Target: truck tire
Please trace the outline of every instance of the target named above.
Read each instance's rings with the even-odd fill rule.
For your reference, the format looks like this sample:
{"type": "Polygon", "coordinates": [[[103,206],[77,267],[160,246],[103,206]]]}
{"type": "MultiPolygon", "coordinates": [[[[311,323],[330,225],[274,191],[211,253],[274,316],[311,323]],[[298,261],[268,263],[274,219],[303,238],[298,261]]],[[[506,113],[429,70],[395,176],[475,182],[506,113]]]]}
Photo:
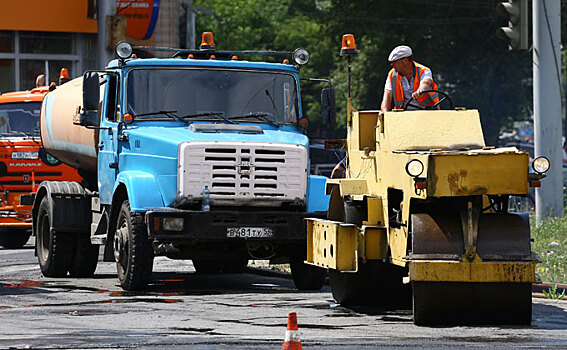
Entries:
{"type": "Polygon", "coordinates": [[[224,259],[222,263],[222,272],[228,274],[233,274],[246,272],[245,271],[248,264],[248,259],[246,258],[235,258],[231,259],[224,259]]]}
{"type": "Polygon", "coordinates": [[[89,236],[75,236],[75,248],[73,253],[73,257],[69,271],[70,276],[75,277],[91,277],[94,273],[98,264],[99,246],[91,244],[89,236]]]}
{"type": "Polygon", "coordinates": [[[198,274],[219,274],[222,269],[223,261],[219,259],[192,259],[193,266],[198,274]]]}
{"type": "Polygon", "coordinates": [[[0,232],[0,245],[8,249],[19,249],[23,247],[27,242],[31,236],[31,232],[27,230],[16,230],[12,229],[12,230],[0,232]]]}
{"type": "Polygon", "coordinates": [[[150,280],[153,267],[153,262],[154,254],[147,233],[143,213],[132,213],[128,199],[124,200],[119,211],[116,224],[116,230],[114,240],[114,252],[117,263],[117,274],[121,285],[124,290],[140,290],[145,288],[150,280]]]}
{"type": "Polygon", "coordinates": [[[41,271],[44,276],[49,277],[62,277],[66,276],[71,264],[73,251],[73,237],[67,233],[56,232],[51,230],[50,221],[51,212],[49,205],[49,199],[44,196],[40,204],[37,214],[35,233],[36,237],[36,251],[41,271]]]}
{"type": "MultiPolygon", "coordinates": [[[[324,283],[327,273],[326,269],[304,263],[305,258],[304,254],[300,255],[298,254],[290,257],[290,266],[292,275],[295,285],[298,290],[320,290],[324,283]]],[[[304,251],[307,248],[303,248],[304,251]]]]}

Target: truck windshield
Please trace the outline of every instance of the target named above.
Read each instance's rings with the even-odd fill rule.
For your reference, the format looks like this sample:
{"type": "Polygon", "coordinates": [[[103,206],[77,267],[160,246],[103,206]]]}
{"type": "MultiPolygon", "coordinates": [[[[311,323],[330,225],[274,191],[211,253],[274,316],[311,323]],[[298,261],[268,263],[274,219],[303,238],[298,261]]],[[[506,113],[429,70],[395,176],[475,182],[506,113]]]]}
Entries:
{"type": "Polygon", "coordinates": [[[40,131],[39,126],[39,118],[41,105],[41,101],[29,102],[7,103],[0,104],[0,136],[39,136],[40,131]]]}
{"type": "Polygon", "coordinates": [[[298,107],[297,86],[294,76],[290,74],[258,71],[244,71],[213,69],[134,69],[129,73],[127,94],[128,112],[132,114],[136,120],[161,119],[175,120],[155,112],[159,111],[175,111],[179,117],[189,116],[191,120],[212,120],[219,121],[219,118],[210,118],[213,113],[240,122],[244,121],[259,123],[297,123],[298,107]],[[247,118],[246,115],[259,116],[247,118]]]}

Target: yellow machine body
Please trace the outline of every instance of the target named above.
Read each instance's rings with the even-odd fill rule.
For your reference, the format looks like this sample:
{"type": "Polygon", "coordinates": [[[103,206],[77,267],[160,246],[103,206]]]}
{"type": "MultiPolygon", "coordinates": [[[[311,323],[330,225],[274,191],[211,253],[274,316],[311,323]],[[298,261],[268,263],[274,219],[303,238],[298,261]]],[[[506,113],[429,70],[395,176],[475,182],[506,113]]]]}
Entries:
{"type": "Polygon", "coordinates": [[[449,282],[508,282],[530,283],[535,281],[535,258],[529,249],[529,226],[512,214],[485,209],[482,204],[495,200],[506,199],[508,195],[528,195],[529,154],[513,147],[503,148],[485,147],[478,110],[437,110],[380,112],[351,110],[348,120],[347,141],[347,178],[327,180],[327,194],[331,195],[328,220],[308,219],[308,246],[307,261],[313,265],[345,272],[357,272],[360,264],[370,260],[377,260],[408,268],[408,281],[449,282]],[[345,222],[344,206],[347,201],[360,204],[362,222],[357,225],[345,222]],[[406,164],[415,158],[423,164],[423,172],[415,178],[406,173],[406,164]],[[508,222],[513,222],[523,234],[505,233],[508,222]],[[508,240],[514,241],[511,248],[500,253],[497,248],[508,240]],[[411,237],[411,227],[421,232],[411,237]],[[440,207],[430,211],[428,205],[440,207]]]}

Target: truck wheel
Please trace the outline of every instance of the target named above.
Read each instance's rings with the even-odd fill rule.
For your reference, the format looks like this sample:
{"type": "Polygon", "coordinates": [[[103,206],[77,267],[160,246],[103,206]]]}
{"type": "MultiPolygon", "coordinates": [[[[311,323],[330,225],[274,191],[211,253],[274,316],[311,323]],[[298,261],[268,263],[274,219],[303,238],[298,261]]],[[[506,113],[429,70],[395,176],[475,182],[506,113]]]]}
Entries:
{"type": "Polygon", "coordinates": [[[224,259],[222,263],[222,272],[228,274],[233,274],[246,272],[245,271],[248,264],[248,259],[246,258],[236,258],[232,259],[224,259]]]}
{"type": "Polygon", "coordinates": [[[70,234],[52,231],[50,225],[50,211],[48,198],[44,197],[41,202],[38,210],[36,232],[36,252],[38,257],[38,261],[43,275],[47,277],[62,277],[66,276],[71,264],[73,249],[73,238],[70,234]]]}
{"type": "Polygon", "coordinates": [[[193,265],[195,269],[197,274],[218,274],[221,272],[223,261],[218,259],[192,259],[193,265]]]}
{"type": "Polygon", "coordinates": [[[8,249],[20,249],[26,244],[29,239],[31,235],[31,231],[25,230],[11,230],[9,231],[4,231],[0,232],[0,245],[8,249]]]}
{"type": "Polygon", "coordinates": [[[94,273],[97,267],[99,252],[99,246],[91,244],[89,236],[75,236],[75,247],[71,264],[69,271],[70,276],[75,277],[91,277],[94,273]]]}
{"type": "Polygon", "coordinates": [[[124,200],[120,208],[117,221],[114,242],[114,253],[117,264],[117,274],[123,290],[135,290],[144,289],[150,280],[153,267],[153,250],[149,241],[143,215],[142,213],[132,213],[130,207],[128,200],[124,200]]]}
{"type": "Polygon", "coordinates": [[[326,269],[320,268],[316,266],[305,264],[303,256],[292,256],[290,260],[290,264],[292,276],[296,287],[299,290],[319,290],[322,288],[327,273],[326,269]]]}

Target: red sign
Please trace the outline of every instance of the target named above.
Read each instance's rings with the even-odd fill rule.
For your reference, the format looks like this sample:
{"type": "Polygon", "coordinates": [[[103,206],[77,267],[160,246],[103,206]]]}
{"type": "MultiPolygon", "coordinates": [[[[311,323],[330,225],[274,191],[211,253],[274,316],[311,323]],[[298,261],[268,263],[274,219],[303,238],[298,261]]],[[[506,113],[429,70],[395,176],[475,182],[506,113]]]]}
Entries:
{"type": "Polygon", "coordinates": [[[116,5],[116,11],[117,15],[127,17],[127,35],[133,39],[142,40],[148,39],[152,36],[158,18],[159,10],[160,0],[117,0],[116,5]]]}

